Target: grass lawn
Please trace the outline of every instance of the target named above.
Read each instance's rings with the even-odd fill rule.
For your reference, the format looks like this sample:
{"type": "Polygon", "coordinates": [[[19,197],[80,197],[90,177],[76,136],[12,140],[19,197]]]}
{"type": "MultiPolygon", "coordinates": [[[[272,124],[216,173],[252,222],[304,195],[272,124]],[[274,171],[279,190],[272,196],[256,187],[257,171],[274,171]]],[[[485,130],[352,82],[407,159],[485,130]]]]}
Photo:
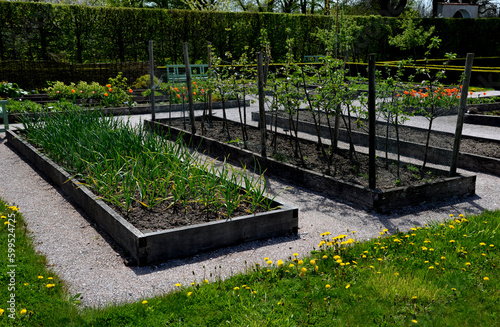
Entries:
{"type": "Polygon", "coordinates": [[[131,304],[110,306],[103,309],[79,308],[77,298],[68,293],[63,282],[47,268],[44,257],[34,251],[30,234],[18,209],[0,201],[1,224],[0,235],[1,252],[0,325],[13,326],[305,326],[313,325],[326,326],[500,326],[500,250],[500,211],[486,212],[477,216],[443,217],[443,222],[435,222],[423,228],[413,228],[407,233],[389,235],[382,229],[378,238],[369,241],[357,242],[355,230],[335,237],[326,230],[308,258],[300,258],[292,253],[286,258],[267,258],[265,266],[254,265],[250,271],[236,275],[226,280],[210,283],[195,279],[191,285],[177,285],[179,291],[131,304]],[[15,309],[12,314],[8,301],[14,293],[15,309]],[[15,244],[15,251],[9,251],[9,243],[15,244]],[[11,277],[13,268],[15,272],[15,282],[11,277]]]}

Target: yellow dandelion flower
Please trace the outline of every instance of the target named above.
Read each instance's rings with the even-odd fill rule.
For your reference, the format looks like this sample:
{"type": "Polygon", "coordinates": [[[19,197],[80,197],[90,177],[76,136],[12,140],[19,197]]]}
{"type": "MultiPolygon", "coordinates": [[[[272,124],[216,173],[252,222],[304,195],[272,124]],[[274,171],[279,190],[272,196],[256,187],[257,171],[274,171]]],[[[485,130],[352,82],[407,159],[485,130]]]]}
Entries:
{"type": "Polygon", "coordinates": [[[451,229],[455,229],[455,226],[451,225],[447,226],[451,229]]]}
{"type": "Polygon", "coordinates": [[[307,268],[303,267],[302,267],[300,271],[302,272],[300,273],[304,273],[307,272],[307,268]]]}
{"type": "Polygon", "coordinates": [[[451,240],[448,242],[453,243],[455,242],[455,240],[451,240]]]}
{"type": "Polygon", "coordinates": [[[293,253],[293,256],[296,256],[294,257],[298,256],[298,253],[293,253]]]}
{"type": "Polygon", "coordinates": [[[431,270],[435,268],[434,266],[429,266],[429,268],[427,269],[431,270]]]}
{"type": "Polygon", "coordinates": [[[142,303],[144,305],[148,303],[148,301],[147,300],[143,300],[142,303]]]}
{"type": "Polygon", "coordinates": [[[303,264],[303,260],[299,260],[298,263],[298,265],[302,265],[303,264]]]}
{"type": "Polygon", "coordinates": [[[452,288],[451,287],[452,291],[456,291],[456,288],[452,288]]]}
{"type": "Polygon", "coordinates": [[[338,260],[342,258],[338,255],[336,255],[332,258],[335,260],[338,260]]]}
{"type": "Polygon", "coordinates": [[[479,245],[482,246],[486,246],[486,243],[482,242],[480,242],[479,245]]]}
{"type": "Polygon", "coordinates": [[[292,268],[295,266],[295,265],[291,263],[290,265],[289,263],[289,267],[292,268]]]}
{"type": "Polygon", "coordinates": [[[466,265],[467,266],[471,266],[471,263],[470,262],[466,262],[465,266],[466,265]]]}
{"type": "Polygon", "coordinates": [[[4,309],[0,308],[0,316],[2,316],[5,311],[4,309]]]}
{"type": "Polygon", "coordinates": [[[55,287],[55,284],[47,284],[46,287],[50,289],[51,288],[55,287]]]}
{"type": "Polygon", "coordinates": [[[484,253],[480,254],[483,256],[486,256],[486,254],[484,253]]]}
{"type": "Polygon", "coordinates": [[[317,272],[319,270],[319,266],[316,265],[315,268],[315,272],[317,272]]]}
{"type": "Polygon", "coordinates": [[[208,279],[204,279],[204,283],[209,283],[208,279]]]}
{"type": "Polygon", "coordinates": [[[188,292],[187,295],[188,297],[191,296],[193,292],[188,292]]]}
{"type": "Polygon", "coordinates": [[[10,222],[9,221],[5,221],[4,224],[5,225],[10,224],[10,222]]]}
{"type": "Polygon", "coordinates": [[[310,264],[312,265],[315,265],[316,263],[316,261],[314,260],[310,260],[310,264]]]}
{"type": "Polygon", "coordinates": [[[272,260],[267,260],[267,264],[270,265],[273,263],[272,260]]]}
{"type": "Polygon", "coordinates": [[[330,284],[326,284],[325,287],[327,289],[331,288],[331,285],[330,284]]]}
{"type": "Polygon", "coordinates": [[[28,286],[30,284],[28,283],[24,283],[24,286],[28,286]]]}
{"type": "Polygon", "coordinates": [[[264,259],[266,262],[270,260],[268,259],[270,258],[266,257],[264,259]]]}
{"type": "Polygon", "coordinates": [[[329,257],[327,255],[323,255],[322,258],[322,259],[326,259],[329,257]]]}
{"type": "Polygon", "coordinates": [[[348,283],[345,288],[347,289],[351,287],[350,283],[349,285],[348,283]]]}
{"type": "Polygon", "coordinates": [[[1,219],[6,219],[7,217],[3,215],[2,214],[1,219]]]}
{"type": "Polygon", "coordinates": [[[177,287],[181,287],[182,286],[181,283],[176,283],[175,286],[177,287]]]}
{"type": "Polygon", "coordinates": [[[454,217],[454,215],[452,214],[448,215],[451,217],[454,217]]]}
{"type": "Polygon", "coordinates": [[[341,264],[342,263],[342,259],[338,259],[337,261],[336,259],[336,263],[341,264]]]}
{"type": "Polygon", "coordinates": [[[279,259],[277,263],[278,267],[279,267],[283,266],[284,262],[280,259],[280,261],[279,259]]]}
{"type": "Polygon", "coordinates": [[[23,315],[27,313],[27,309],[22,309],[21,311],[20,309],[20,314],[23,315]]]}
{"type": "Polygon", "coordinates": [[[414,319],[413,318],[412,323],[416,323],[414,324],[418,323],[418,321],[414,319]]]}
{"type": "Polygon", "coordinates": [[[417,299],[417,296],[413,296],[412,299],[415,300],[417,299]]]}
{"type": "Polygon", "coordinates": [[[394,273],[395,276],[399,276],[399,273],[397,272],[394,273]]]}
{"type": "Polygon", "coordinates": [[[483,280],[488,281],[490,280],[489,277],[484,277],[483,280]]]}
{"type": "Polygon", "coordinates": [[[237,287],[233,287],[235,288],[232,290],[237,291],[241,288],[237,287]]]}
{"type": "Polygon", "coordinates": [[[45,277],[41,276],[38,276],[38,279],[43,279],[45,277]]]}
{"type": "Polygon", "coordinates": [[[46,279],[50,280],[53,280],[53,277],[49,277],[46,279]]]}

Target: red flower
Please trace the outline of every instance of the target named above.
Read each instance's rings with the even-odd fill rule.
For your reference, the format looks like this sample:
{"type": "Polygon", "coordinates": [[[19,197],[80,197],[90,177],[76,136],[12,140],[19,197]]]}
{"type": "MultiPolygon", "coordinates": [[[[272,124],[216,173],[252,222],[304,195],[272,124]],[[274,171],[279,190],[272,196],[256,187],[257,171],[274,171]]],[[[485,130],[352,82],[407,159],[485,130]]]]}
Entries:
{"type": "Polygon", "coordinates": [[[108,93],[104,93],[104,96],[107,97],[108,95],[108,93]]]}
{"type": "Polygon", "coordinates": [[[133,90],[131,89],[129,89],[129,93],[133,93],[133,90]]]}
{"type": "Polygon", "coordinates": [[[75,93],[75,90],[73,89],[70,91],[73,93],[75,93]]]}

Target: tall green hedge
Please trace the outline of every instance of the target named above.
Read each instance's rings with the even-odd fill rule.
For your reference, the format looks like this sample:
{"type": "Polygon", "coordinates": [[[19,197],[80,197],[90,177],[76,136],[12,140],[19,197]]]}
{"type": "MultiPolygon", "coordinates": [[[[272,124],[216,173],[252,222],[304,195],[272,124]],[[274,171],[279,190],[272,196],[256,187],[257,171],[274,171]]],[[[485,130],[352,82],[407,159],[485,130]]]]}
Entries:
{"type": "MultiPolygon", "coordinates": [[[[297,15],[266,13],[250,13],[204,12],[181,10],[139,9],[78,6],[74,5],[57,5],[45,3],[0,1],[0,61],[49,61],[69,63],[148,61],[148,41],[153,39],[155,57],[157,64],[182,63],[182,42],[189,42],[191,62],[206,62],[206,44],[211,42],[217,54],[223,56],[226,51],[231,51],[234,57],[238,57],[246,46],[259,51],[260,29],[266,29],[271,42],[273,61],[280,62],[286,56],[285,41],[288,36],[295,39],[294,52],[297,59],[307,55],[324,53],[323,47],[316,39],[313,33],[319,29],[335,28],[334,18],[320,15],[297,15]],[[286,34],[290,27],[290,35],[286,34]]],[[[440,52],[433,53],[435,57],[441,56],[446,52],[454,52],[461,56],[473,51],[477,56],[498,56],[500,52],[500,38],[492,37],[491,31],[500,31],[500,19],[423,19],[420,23],[427,27],[436,26],[436,33],[443,41],[440,52]]],[[[377,16],[354,17],[357,25],[362,26],[354,42],[354,52],[349,59],[366,60],[368,53],[377,53],[377,60],[393,60],[406,57],[416,52],[403,52],[388,43],[388,37],[399,32],[397,19],[377,16]]],[[[416,50],[417,55],[423,55],[424,48],[416,50]]]]}
{"type": "MultiPolygon", "coordinates": [[[[322,46],[316,40],[313,34],[318,28],[334,28],[335,24],[332,17],[317,15],[296,15],[265,13],[252,13],[204,12],[180,10],[165,10],[95,7],[71,5],[56,5],[44,3],[0,1],[0,60],[48,60],[78,62],[115,61],[148,61],[148,40],[154,40],[156,57],[161,60],[176,63],[182,62],[182,42],[189,42],[192,60],[206,61],[206,43],[211,41],[218,54],[222,55],[228,50],[239,56],[245,46],[255,49],[259,48],[260,29],[267,29],[271,41],[274,59],[279,61],[284,58],[285,50],[286,29],[291,28],[291,35],[295,40],[295,53],[300,59],[303,55],[323,53],[322,46]]],[[[500,19],[423,19],[422,24],[426,26],[436,25],[436,32],[443,40],[442,52],[455,52],[462,55],[470,51],[482,56],[498,55],[500,48],[500,39],[491,37],[491,31],[500,31],[500,19]]],[[[397,33],[397,19],[374,16],[356,17],[357,24],[364,27],[354,42],[356,59],[364,59],[368,53],[377,53],[380,59],[391,59],[403,55],[397,48],[389,46],[387,40],[389,35],[397,33]]]]}

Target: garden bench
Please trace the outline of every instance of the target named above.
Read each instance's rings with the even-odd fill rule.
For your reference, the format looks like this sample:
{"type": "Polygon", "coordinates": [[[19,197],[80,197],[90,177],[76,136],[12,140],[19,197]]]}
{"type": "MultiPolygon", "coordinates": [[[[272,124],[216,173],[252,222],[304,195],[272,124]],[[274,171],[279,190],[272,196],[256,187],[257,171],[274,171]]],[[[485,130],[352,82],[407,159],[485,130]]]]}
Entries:
{"type": "Polygon", "coordinates": [[[305,55],[304,58],[304,62],[309,63],[307,62],[315,63],[320,62],[319,58],[323,58],[326,56],[324,55],[305,55]]]}
{"type": "Polygon", "coordinates": [[[0,132],[4,132],[9,129],[9,126],[8,115],[6,107],[8,103],[8,100],[0,100],[0,102],[1,114],[3,118],[3,122],[4,126],[3,128],[0,128],[0,132]]]}
{"type": "MultiPolygon", "coordinates": [[[[164,82],[172,82],[175,86],[175,82],[186,82],[186,70],[185,65],[165,65],[166,72],[162,75],[164,82]]],[[[208,64],[194,64],[190,66],[191,78],[196,79],[206,79],[208,76],[208,64]]]]}

